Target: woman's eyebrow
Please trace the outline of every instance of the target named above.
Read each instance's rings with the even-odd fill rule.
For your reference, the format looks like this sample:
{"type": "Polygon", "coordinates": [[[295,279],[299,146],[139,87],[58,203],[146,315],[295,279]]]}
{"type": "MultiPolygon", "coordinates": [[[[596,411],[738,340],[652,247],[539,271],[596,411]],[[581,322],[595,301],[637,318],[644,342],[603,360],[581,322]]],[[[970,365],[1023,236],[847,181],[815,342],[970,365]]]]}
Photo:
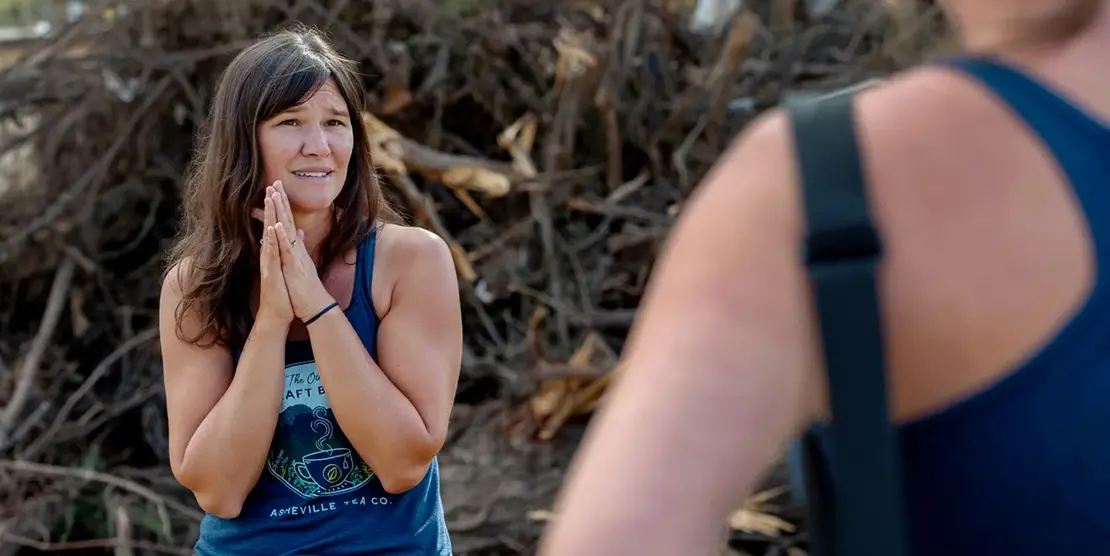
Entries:
{"type": "MultiPolygon", "coordinates": [[[[333,106],[328,108],[330,114],[342,116],[349,116],[349,110],[345,107],[341,107],[333,106]]],[[[282,111],[281,114],[292,114],[301,112],[305,110],[305,104],[299,104],[290,107],[282,111]]]]}

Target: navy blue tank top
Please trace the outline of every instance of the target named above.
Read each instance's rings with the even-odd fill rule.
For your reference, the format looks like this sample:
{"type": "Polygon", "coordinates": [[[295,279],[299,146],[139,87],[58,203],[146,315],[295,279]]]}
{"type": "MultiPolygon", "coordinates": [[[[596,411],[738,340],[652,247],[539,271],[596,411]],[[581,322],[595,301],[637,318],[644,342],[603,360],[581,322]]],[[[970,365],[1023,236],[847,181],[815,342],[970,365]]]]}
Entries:
{"type": "MultiPolygon", "coordinates": [[[[309,340],[286,342],[285,388],[276,428],[260,479],[245,500],[240,516],[227,520],[208,514],[202,519],[198,541],[194,548],[198,556],[283,555],[450,556],[452,552],[440,496],[438,461],[434,459],[424,479],[415,487],[401,494],[387,494],[373,471],[356,452],[339,427],[318,376],[309,340]]],[[[376,230],[358,247],[354,289],[346,315],[372,357],[377,359],[376,340],[378,321],[371,298],[376,230]]]]}
{"type": "Polygon", "coordinates": [[[995,384],[934,415],[905,424],[901,429],[910,536],[914,555],[944,556],[1104,554],[1110,552],[1110,344],[1110,267],[1110,129],[1062,97],[1013,67],[981,59],[959,59],[944,63],[983,83],[1035,133],[1054,156],[1071,185],[1093,237],[1097,282],[1084,305],[1043,348],[995,384]]]}

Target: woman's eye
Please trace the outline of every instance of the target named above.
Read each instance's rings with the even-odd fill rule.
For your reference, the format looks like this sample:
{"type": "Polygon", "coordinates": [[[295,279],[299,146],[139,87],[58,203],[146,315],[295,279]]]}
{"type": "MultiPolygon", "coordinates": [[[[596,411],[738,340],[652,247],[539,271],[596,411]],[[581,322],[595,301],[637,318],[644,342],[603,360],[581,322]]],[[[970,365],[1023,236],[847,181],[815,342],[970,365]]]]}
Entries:
{"type": "Polygon", "coordinates": [[[298,121],[290,119],[289,120],[285,120],[280,123],[279,125],[297,125],[298,121]]]}
{"type": "Polygon", "coordinates": [[[346,123],[340,120],[331,120],[328,125],[335,125],[342,126],[346,123]]]}

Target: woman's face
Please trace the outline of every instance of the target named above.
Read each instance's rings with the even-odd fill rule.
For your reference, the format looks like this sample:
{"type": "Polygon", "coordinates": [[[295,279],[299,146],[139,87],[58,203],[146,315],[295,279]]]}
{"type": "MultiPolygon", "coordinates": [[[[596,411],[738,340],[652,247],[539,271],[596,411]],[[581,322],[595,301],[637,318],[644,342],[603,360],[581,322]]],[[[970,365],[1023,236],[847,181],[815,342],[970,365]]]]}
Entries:
{"type": "Polygon", "coordinates": [[[294,213],[307,213],[327,210],[343,188],[354,143],[353,128],[347,106],[334,81],[330,79],[306,101],[283,112],[259,125],[258,140],[262,157],[265,187],[280,179],[283,184],[294,213]]]}

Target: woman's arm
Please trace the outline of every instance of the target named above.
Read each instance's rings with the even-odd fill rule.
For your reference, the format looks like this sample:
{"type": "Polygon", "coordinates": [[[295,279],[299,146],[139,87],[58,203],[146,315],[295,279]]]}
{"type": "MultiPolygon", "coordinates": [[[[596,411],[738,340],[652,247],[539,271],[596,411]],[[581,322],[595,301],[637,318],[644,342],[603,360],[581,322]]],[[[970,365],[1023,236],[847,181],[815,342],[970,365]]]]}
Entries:
{"type": "Polygon", "coordinates": [[[308,326],[319,373],[337,421],[351,443],[379,477],[386,491],[393,493],[404,492],[423,480],[431,461],[444,444],[461,362],[462,336],[459,294],[454,264],[447,246],[439,237],[420,228],[391,228],[395,261],[405,265],[396,282],[387,314],[382,319],[377,336],[379,366],[370,356],[342,311],[331,311],[308,326]]]}
{"type": "Polygon", "coordinates": [[[758,120],[716,165],[685,210],[658,265],[624,355],[618,381],[584,441],[560,499],[558,512],[540,551],[543,556],[674,555],[708,555],[719,549],[720,533],[728,513],[738,508],[767,468],[781,455],[787,441],[809,422],[823,391],[805,273],[798,256],[802,230],[787,124],[781,113],[758,120]]]}
{"type": "MultiPolygon", "coordinates": [[[[284,379],[284,344],[290,324],[260,320],[252,328],[236,369],[228,349],[217,346],[203,348],[181,341],[176,334],[175,311],[181,298],[180,274],[176,268],[169,273],[162,289],[160,305],[160,336],[168,417],[171,470],[180,483],[192,491],[202,509],[221,518],[234,518],[239,514],[244,500],[259,478],[277,421],[284,379]]],[[[200,329],[196,316],[189,314],[184,320],[184,331],[189,337],[200,329]]]]}

